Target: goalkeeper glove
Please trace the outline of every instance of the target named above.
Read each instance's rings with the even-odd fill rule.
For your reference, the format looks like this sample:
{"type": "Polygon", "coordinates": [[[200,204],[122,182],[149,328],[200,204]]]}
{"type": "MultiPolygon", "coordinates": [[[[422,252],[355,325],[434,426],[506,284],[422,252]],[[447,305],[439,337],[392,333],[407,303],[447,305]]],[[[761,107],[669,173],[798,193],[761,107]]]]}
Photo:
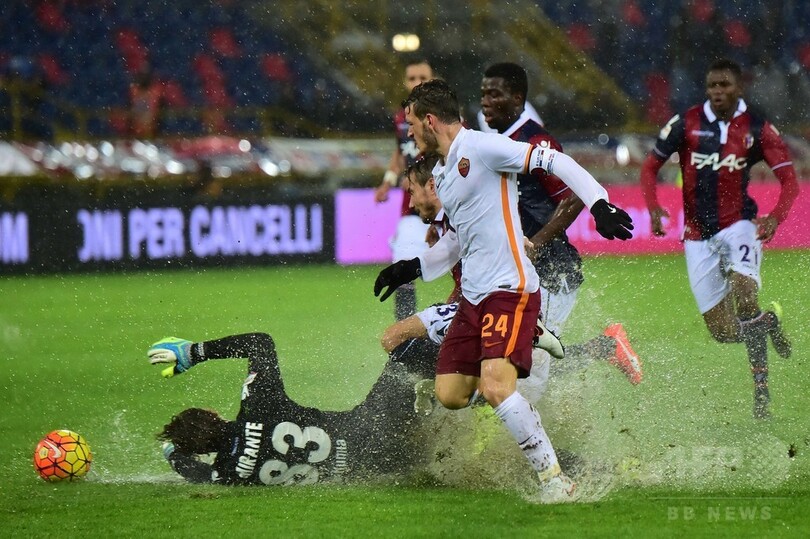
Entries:
{"type": "Polygon", "coordinates": [[[622,209],[617,207],[603,199],[599,199],[594,203],[590,209],[595,221],[597,231],[604,237],[610,240],[617,238],[622,240],[626,240],[632,238],[632,234],[630,231],[634,228],[630,216],[622,209]]]}
{"type": "Polygon", "coordinates": [[[387,287],[387,288],[380,297],[381,302],[388,298],[398,287],[412,281],[421,275],[421,266],[418,257],[410,260],[401,260],[387,267],[380,272],[375,282],[374,289],[374,295],[379,296],[381,291],[387,287]]]}
{"type": "Polygon", "coordinates": [[[172,456],[175,451],[175,445],[171,442],[164,442],[162,445],[162,452],[165,459],[170,461],[172,456]]]}
{"type": "Polygon", "coordinates": [[[147,352],[150,364],[173,364],[161,371],[162,376],[167,378],[185,372],[193,366],[190,351],[191,345],[191,341],[186,340],[173,337],[169,337],[161,340],[153,344],[147,352]]]}

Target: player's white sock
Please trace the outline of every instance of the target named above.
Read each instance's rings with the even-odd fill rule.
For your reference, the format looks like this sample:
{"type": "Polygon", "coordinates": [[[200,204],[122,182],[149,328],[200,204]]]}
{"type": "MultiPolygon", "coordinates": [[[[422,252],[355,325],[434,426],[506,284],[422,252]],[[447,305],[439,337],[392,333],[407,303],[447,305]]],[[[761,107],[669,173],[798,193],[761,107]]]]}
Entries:
{"type": "Polygon", "coordinates": [[[556,454],[542,425],[539,413],[521,394],[516,391],[494,409],[495,414],[503,421],[506,427],[515,439],[532,466],[541,477],[547,472],[554,469],[559,470],[559,466],[556,454]]]}

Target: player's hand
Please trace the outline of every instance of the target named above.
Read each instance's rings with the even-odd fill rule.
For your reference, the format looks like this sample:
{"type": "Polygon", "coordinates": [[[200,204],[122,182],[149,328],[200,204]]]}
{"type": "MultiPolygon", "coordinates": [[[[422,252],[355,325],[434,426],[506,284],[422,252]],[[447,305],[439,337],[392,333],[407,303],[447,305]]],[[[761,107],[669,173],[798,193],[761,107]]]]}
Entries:
{"type": "Polygon", "coordinates": [[[651,226],[653,234],[656,236],[664,236],[666,233],[663,223],[663,218],[669,218],[669,213],[663,208],[659,206],[650,211],[651,226]]]}
{"type": "Polygon", "coordinates": [[[375,196],[375,202],[379,203],[386,202],[389,197],[388,195],[391,188],[390,184],[384,183],[377,187],[374,194],[375,196]]]}
{"type": "Polygon", "coordinates": [[[626,240],[632,238],[632,234],[630,231],[634,228],[630,217],[624,210],[613,205],[603,199],[599,199],[593,204],[590,210],[594,218],[596,225],[596,230],[604,237],[610,240],[615,239],[626,240]]]}
{"type": "Polygon", "coordinates": [[[757,238],[764,243],[771,241],[774,236],[778,226],[778,222],[776,218],[769,215],[754,219],[754,223],[757,227],[757,238]]]}
{"type": "Polygon", "coordinates": [[[191,342],[186,340],[170,337],[154,343],[147,352],[147,354],[150,364],[155,365],[170,365],[161,371],[162,376],[168,378],[186,371],[193,366],[190,353],[191,342]]]}
{"type": "Polygon", "coordinates": [[[410,260],[405,260],[399,261],[383,269],[379,274],[375,282],[374,289],[374,295],[379,296],[381,291],[385,290],[380,297],[381,302],[388,298],[399,286],[411,282],[421,275],[421,266],[418,257],[410,260]]]}
{"type": "Polygon", "coordinates": [[[437,243],[440,238],[438,231],[434,225],[430,225],[426,234],[425,241],[430,248],[437,243]]]}
{"type": "Polygon", "coordinates": [[[535,261],[539,251],[538,247],[528,238],[524,236],[523,239],[523,243],[524,249],[528,258],[533,262],[535,261]]]}
{"type": "Polygon", "coordinates": [[[163,455],[166,460],[170,460],[171,457],[175,451],[175,445],[171,442],[164,442],[162,445],[162,451],[163,455]]]}

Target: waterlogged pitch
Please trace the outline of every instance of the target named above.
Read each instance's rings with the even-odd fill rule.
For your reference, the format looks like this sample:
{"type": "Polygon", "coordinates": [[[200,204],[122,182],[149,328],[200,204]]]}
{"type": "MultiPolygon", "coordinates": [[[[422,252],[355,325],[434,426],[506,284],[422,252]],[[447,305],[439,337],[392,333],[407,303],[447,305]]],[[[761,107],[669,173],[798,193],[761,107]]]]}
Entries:
{"type": "MultiPolygon", "coordinates": [[[[379,267],[291,266],[250,269],[6,278],[0,281],[0,382],[4,407],[0,427],[7,450],[0,494],[0,524],[8,535],[39,536],[77,531],[97,536],[157,535],[252,536],[284,533],[289,536],[530,536],[556,535],[689,536],[809,536],[810,524],[805,509],[810,501],[810,391],[806,321],[810,319],[808,252],[766,253],[761,304],[779,299],[784,308],[786,330],[794,340],[794,357],[784,361],[770,351],[771,421],[752,419],[752,382],[743,345],[717,345],[709,336],[690,296],[682,256],[602,258],[585,260],[586,281],[562,339],[567,345],[584,341],[621,321],[644,364],[644,381],[636,387],[606,361],[552,379],[540,408],[544,423],[565,467],[579,480],[582,502],[564,506],[538,506],[531,470],[498,422],[484,409],[433,413],[426,424],[426,441],[437,456],[429,468],[410,478],[381,478],[373,484],[251,488],[183,484],[164,461],[155,435],[173,414],[189,406],[212,408],[231,418],[237,409],[245,369],[242,361],[211,362],[168,380],[147,363],[145,351],[152,342],[169,335],[198,340],[251,331],[266,331],[275,338],[287,392],[302,404],[345,410],[360,402],[386,361],[378,337],[392,318],[392,302],[380,304],[371,291],[379,267]],[[68,424],[93,442],[93,467],[81,483],[44,483],[32,469],[31,454],[43,432],[68,424]]],[[[447,296],[449,281],[418,285],[419,304],[425,306],[447,296]]]]}

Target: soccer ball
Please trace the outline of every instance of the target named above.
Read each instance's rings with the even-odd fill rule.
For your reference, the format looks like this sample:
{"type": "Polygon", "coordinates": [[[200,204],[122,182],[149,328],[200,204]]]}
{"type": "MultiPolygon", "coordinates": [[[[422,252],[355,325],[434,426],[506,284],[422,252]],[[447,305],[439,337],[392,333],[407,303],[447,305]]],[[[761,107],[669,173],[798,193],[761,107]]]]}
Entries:
{"type": "Polygon", "coordinates": [[[42,439],[36,447],[33,458],[34,467],[38,473],[44,480],[52,482],[67,480],[72,481],[83,478],[89,470],[92,460],[92,453],[88,444],[84,437],[70,430],[62,429],[51,432],[42,439]]]}

